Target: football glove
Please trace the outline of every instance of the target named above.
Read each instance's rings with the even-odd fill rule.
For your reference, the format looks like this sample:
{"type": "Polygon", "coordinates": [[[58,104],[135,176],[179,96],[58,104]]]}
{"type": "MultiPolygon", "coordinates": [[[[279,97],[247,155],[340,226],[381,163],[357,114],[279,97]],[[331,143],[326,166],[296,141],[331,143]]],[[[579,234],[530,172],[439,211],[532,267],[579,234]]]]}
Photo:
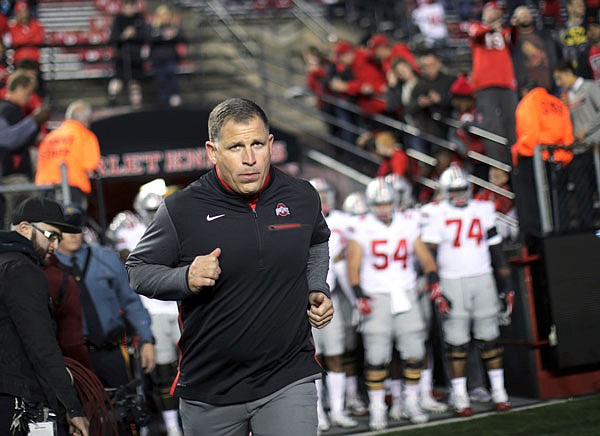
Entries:
{"type": "Polygon", "coordinates": [[[515,292],[511,290],[511,291],[499,293],[499,297],[500,309],[498,315],[499,324],[502,326],[507,326],[511,324],[511,316],[513,311],[515,295],[515,292]]]}
{"type": "Polygon", "coordinates": [[[370,297],[366,296],[363,291],[360,285],[354,285],[353,288],[355,295],[357,299],[356,306],[357,310],[363,315],[368,315],[372,312],[372,308],[370,304],[370,297]]]}
{"type": "Polygon", "coordinates": [[[451,306],[451,302],[445,297],[442,291],[441,287],[439,283],[439,275],[435,272],[431,272],[427,274],[427,284],[425,289],[429,296],[430,300],[434,302],[437,312],[441,314],[446,314],[450,313],[451,306]]]}

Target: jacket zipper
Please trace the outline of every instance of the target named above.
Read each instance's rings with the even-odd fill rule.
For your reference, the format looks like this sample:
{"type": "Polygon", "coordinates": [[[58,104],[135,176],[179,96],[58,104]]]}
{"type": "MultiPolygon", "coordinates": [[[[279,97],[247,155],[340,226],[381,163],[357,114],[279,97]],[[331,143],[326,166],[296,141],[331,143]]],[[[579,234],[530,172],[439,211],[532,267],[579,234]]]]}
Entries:
{"type": "Polygon", "coordinates": [[[256,209],[251,207],[255,224],[256,237],[257,241],[258,253],[258,267],[261,269],[265,268],[264,267],[264,262],[262,248],[262,239],[261,239],[259,223],[257,214],[256,209]]]}

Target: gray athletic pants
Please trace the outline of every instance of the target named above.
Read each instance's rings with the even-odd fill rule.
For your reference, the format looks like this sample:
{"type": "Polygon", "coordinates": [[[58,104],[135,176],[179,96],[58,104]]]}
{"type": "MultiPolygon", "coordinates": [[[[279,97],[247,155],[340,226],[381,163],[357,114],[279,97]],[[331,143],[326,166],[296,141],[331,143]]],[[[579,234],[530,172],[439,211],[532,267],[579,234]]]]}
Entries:
{"type": "Polygon", "coordinates": [[[293,383],[268,396],[251,402],[224,406],[217,406],[193,400],[180,399],[180,412],[185,436],[247,436],[251,430],[254,436],[317,436],[317,395],[314,380],[321,375],[305,378],[293,383]]]}

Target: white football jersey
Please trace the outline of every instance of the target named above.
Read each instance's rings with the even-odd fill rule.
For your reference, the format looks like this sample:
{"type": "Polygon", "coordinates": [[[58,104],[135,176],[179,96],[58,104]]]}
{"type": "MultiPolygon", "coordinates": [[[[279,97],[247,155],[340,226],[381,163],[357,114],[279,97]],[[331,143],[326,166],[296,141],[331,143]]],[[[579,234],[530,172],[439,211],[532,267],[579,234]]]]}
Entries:
{"type": "Polygon", "coordinates": [[[335,288],[337,283],[334,265],[336,258],[344,257],[344,253],[347,243],[347,237],[348,227],[350,226],[351,216],[343,211],[336,210],[332,210],[325,218],[327,224],[331,232],[331,235],[329,241],[329,268],[327,278],[327,282],[332,292],[335,288]]]}
{"type": "Polygon", "coordinates": [[[431,203],[421,208],[422,218],[422,226],[421,237],[423,242],[437,244],[437,261],[440,276],[446,278],[460,278],[481,275],[492,271],[491,258],[488,246],[500,243],[502,239],[498,233],[488,239],[488,232],[495,227],[496,219],[495,208],[493,202],[470,199],[466,207],[454,207],[446,201],[438,203],[431,203]]]}
{"type": "Polygon", "coordinates": [[[417,275],[414,266],[414,244],[419,235],[419,216],[412,211],[402,213],[396,212],[389,227],[371,214],[364,215],[357,220],[355,226],[349,235],[349,239],[357,242],[362,247],[362,259],[360,268],[361,286],[367,295],[382,293],[388,294],[398,292],[405,294],[415,288],[417,275]]]}

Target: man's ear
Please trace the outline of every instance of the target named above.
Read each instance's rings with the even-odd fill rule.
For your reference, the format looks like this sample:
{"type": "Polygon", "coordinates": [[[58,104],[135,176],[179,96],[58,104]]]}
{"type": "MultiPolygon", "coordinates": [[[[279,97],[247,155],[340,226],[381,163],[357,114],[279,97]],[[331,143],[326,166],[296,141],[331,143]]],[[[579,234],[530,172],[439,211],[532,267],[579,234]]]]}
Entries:
{"type": "Polygon", "coordinates": [[[217,151],[217,147],[214,143],[210,141],[206,141],[205,143],[205,147],[207,154],[208,157],[210,161],[213,165],[216,165],[217,161],[216,157],[217,151]]]}

